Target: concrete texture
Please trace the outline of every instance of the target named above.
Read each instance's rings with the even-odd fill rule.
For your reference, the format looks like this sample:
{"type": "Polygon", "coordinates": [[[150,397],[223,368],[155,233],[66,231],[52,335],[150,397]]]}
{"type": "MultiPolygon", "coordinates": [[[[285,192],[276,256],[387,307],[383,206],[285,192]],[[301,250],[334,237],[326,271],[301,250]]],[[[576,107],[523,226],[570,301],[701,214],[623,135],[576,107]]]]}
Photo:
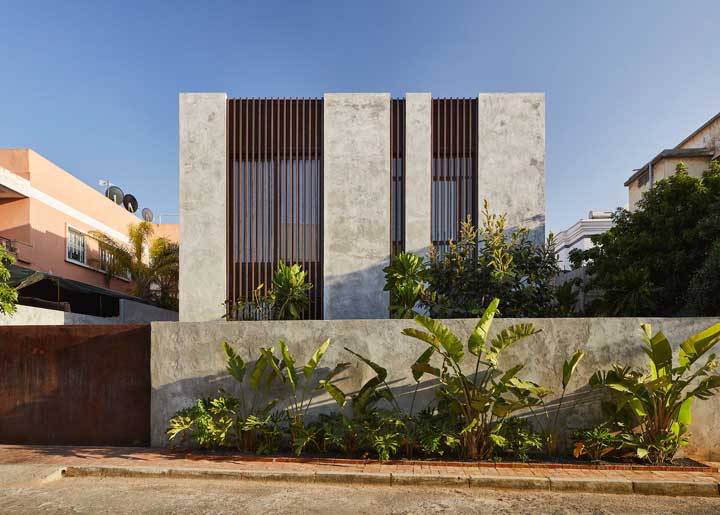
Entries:
{"type": "Polygon", "coordinates": [[[406,93],[405,133],[406,142],[405,155],[405,195],[406,201],[405,222],[406,236],[405,247],[408,252],[419,254],[426,254],[431,242],[431,210],[432,164],[432,93],[406,93]]]}
{"type": "Polygon", "coordinates": [[[202,321],[219,319],[224,313],[224,303],[226,296],[226,131],[227,95],[223,93],[181,93],[179,100],[179,134],[180,182],[179,187],[180,227],[180,244],[179,303],[180,319],[186,321],[202,321]]]}
{"type": "Polygon", "coordinates": [[[332,319],[383,318],[387,316],[389,298],[387,292],[383,292],[384,282],[383,269],[389,262],[390,236],[389,223],[390,213],[390,93],[354,94],[326,93],[324,97],[324,175],[323,222],[324,318],[332,319]]]}
{"type": "Polygon", "coordinates": [[[478,98],[478,200],[481,209],[483,198],[489,200],[491,212],[507,213],[508,229],[523,227],[529,228],[534,241],[544,240],[545,208],[545,101],[543,93],[481,93],[478,98]]]}
{"type": "Polygon", "coordinates": [[[145,304],[124,299],[120,299],[120,312],[118,317],[101,317],[28,306],[19,305],[13,316],[0,315],[0,326],[7,325],[29,326],[48,325],[97,325],[120,324],[143,324],[155,321],[177,321],[179,313],[145,304]]]}
{"type": "MultiPolygon", "coordinates": [[[[425,348],[424,343],[401,335],[402,328],[414,327],[414,322],[406,320],[340,320],[336,321],[262,322],[152,323],[151,373],[152,387],[151,412],[151,440],[153,445],[164,445],[168,420],[177,411],[192,404],[196,399],[216,394],[219,388],[237,392],[237,387],[227,374],[220,342],[232,342],[244,360],[256,360],[258,346],[270,346],[283,337],[299,362],[305,362],[324,339],[331,338],[332,343],[321,364],[321,374],[339,362],[349,361],[354,365],[339,378],[338,386],[346,392],[353,392],[375,374],[342,348],[347,347],[386,367],[389,374],[387,379],[401,405],[408,409],[415,387],[410,372],[411,365],[425,348]]],[[[521,363],[526,366],[519,376],[536,382],[559,392],[563,361],[571,356],[576,349],[585,349],[586,357],[579,365],[566,397],[563,414],[568,428],[586,427],[600,420],[599,395],[587,386],[588,379],[597,369],[607,369],[614,362],[645,368],[647,358],[641,347],[641,322],[652,322],[654,331],[663,330],[676,350],[684,339],[720,320],[716,318],[641,319],[637,318],[577,318],[573,319],[496,319],[493,333],[514,323],[531,322],[543,331],[511,347],[502,357],[500,365],[506,367],[521,363]]],[[[707,401],[697,401],[693,408],[690,443],[684,450],[685,454],[713,460],[720,459],[720,434],[716,430],[720,422],[720,397],[707,401]]],[[[464,342],[476,324],[476,320],[448,320],[447,324],[464,342]]],[[[434,398],[434,382],[425,376],[420,384],[416,408],[434,398]]],[[[336,410],[335,402],[321,394],[314,401],[313,415],[322,410],[336,410]]],[[[474,364],[468,359],[466,364],[468,373],[474,364]]]]}

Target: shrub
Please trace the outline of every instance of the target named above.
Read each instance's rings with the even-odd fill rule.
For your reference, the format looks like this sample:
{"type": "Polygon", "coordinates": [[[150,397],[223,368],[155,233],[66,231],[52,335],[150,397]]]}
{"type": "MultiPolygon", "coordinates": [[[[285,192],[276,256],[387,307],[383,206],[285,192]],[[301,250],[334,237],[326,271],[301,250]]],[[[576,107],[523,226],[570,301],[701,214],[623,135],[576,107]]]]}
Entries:
{"type": "Polygon", "coordinates": [[[411,253],[403,252],[392,257],[390,265],[384,269],[386,282],[384,290],[390,292],[390,313],[392,318],[411,318],[416,315],[415,308],[425,293],[425,282],[427,278],[427,266],[421,257],[411,253]]]}
{"type": "Polygon", "coordinates": [[[591,461],[600,461],[604,457],[622,447],[622,439],[620,438],[606,426],[601,425],[593,428],[577,430],[574,434],[575,444],[573,450],[573,456],[577,459],[587,455],[591,461]]]}
{"type": "Polygon", "coordinates": [[[17,290],[6,283],[10,280],[10,273],[7,267],[15,263],[15,258],[8,253],[3,246],[0,246],[0,315],[4,314],[11,315],[16,311],[16,305],[18,297],[17,290]]]}
{"type": "Polygon", "coordinates": [[[503,453],[524,462],[529,458],[528,452],[540,450],[543,446],[544,439],[542,435],[534,430],[532,426],[527,419],[516,417],[508,417],[502,424],[497,433],[497,445],[503,453]]]}
{"type": "Polygon", "coordinates": [[[691,420],[691,407],[696,399],[705,400],[713,396],[720,387],[720,375],[713,372],[719,364],[714,353],[708,354],[705,364],[693,366],[720,341],[720,324],[716,324],[686,339],[680,346],[678,357],[678,366],[673,366],[673,354],[671,345],[662,332],[652,335],[650,324],[642,324],[642,328],[645,334],[643,351],[647,354],[650,371],[645,373],[617,365],[608,371],[598,371],[590,379],[590,386],[610,388],[617,399],[616,412],[627,409],[635,419],[628,427],[628,431],[622,435],[626,445],[635,446],[638,458],[645,458],[655,464],[671,460],[680,446],[687,444],[687,430],[691,420]]]}
{"type": "Polygon", "coordinates": [[[528,230],[524,228],[514,230],[509,237],[506,216],[491,214],[485,200],[480,227],[475,227],[469,218],[461,224],[458,242],[453,242],[443,251],[434,248],[430,249],[427,276],[427,290],[423,297],[423,304],[429,308],[431,317],[456,318],[471,318],[480,316],[492,299],[498,297],[503,299],[503,317],[525,317],[548,316],[556,311],[554,278],[559,272],[552,235],[544,244],[537,244],[532,241],[528,230]]]}
{"type": "Polygon", "coordinates": [[[285,265],[281,260],[273,277],[273,282],[270,294],[270,299],[272,303],[273,317],[277,320],[298,320],[310,304],[308,292],[314,286],[307,282],[307,274],[297,263],[290,266],[285,265]]]}

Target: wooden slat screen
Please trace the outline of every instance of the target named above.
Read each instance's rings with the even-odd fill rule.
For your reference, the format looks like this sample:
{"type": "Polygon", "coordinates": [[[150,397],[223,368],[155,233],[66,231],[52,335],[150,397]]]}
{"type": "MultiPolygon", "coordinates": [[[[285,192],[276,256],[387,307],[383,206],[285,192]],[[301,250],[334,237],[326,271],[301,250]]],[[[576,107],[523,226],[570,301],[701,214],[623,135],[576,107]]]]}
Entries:
{"type": "Polygon", "coordinates": [[[391,150],[391,207],[390,211],[391,247],[391,257],[405,251],[405,127],[405,99],[392,99],[391,106],[390,142],[391,150]]]}
{"type": "Polygon", "coordinates": [[[478,99],[460,98],[432,100],[432,139],[433,143],[431,228],[432,242],[438,251],[442,252],[450,242],[458,239],[460,223],[469,215],[476,225],[478,220],[477,179],[478,175],[477,158],[478,99]]]}
{"type": "MultiPolygon", "coordinates": [[[[261,293],[265,294],[271,286],[274,272],[279,262],[301,264],[314,287],[310,292],[310,306],[302,318],[322,320],[322,176],[323,106],[322,99],[229,99],[228,104],[228,243],[228,271],[227,292],[228,302],[252,298],[254,289],[262,284],[261,293]]],[[[238,318],[238,313],[228,312],[228,318],[238,318]]]]}

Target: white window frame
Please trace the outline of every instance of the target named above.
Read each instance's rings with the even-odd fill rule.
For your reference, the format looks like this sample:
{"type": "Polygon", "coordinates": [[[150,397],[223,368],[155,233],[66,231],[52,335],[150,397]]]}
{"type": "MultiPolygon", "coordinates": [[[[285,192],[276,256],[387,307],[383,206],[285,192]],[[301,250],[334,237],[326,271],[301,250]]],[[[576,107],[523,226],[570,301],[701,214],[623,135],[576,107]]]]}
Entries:
{"type": "MultiPolygon", "coordinates": [[[[105,273],[106,271],[101,267],[96,267],[87,263],[88,250],[87,239],[90,238],[97,241],[97,238],[78,228],[69,224],[66,224],[66,250],[65,261],[100,273],[105,273]],[[85,262],[78,261],[69,257],[70,241],[70,233],[71,231],[80,235],[83,237],[84,245],[84,251],[83,255],[85,259],[85,262]]],[[[129,274],[125,275],[115,275],[114,278],[127,282],[131,281],[129,274]]]]}
{"type": "Polygon", "coordinates": [[[66,232],[66,248],[65,261],[89,268],[91,268],[87,263],[87,239],[88,235],[83,231],[69,225],[67,225],[66,232]],[[83,239],[82,252],[83,261],[78,260],[70,257],[71,243],[71,232],[83,239]]]}

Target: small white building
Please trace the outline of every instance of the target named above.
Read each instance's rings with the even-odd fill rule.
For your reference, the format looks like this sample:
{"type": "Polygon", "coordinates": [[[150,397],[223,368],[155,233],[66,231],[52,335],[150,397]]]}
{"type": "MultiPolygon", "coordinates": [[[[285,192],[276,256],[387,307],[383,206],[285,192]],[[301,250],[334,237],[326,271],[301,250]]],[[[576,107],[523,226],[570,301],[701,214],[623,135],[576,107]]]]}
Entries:
{"type": "Polygon", "coordinates": [[[557,257],[561,270],[570,270],[571,268],[569,257],[570,252],[575,249],[584,250],[590,249],[593,245],[591,240],[591,236],[604,233],[612,227],[612,211],[589,211],[588,218],[579,220],[567,229],[556,234],[555,236],[557,257]]]}

